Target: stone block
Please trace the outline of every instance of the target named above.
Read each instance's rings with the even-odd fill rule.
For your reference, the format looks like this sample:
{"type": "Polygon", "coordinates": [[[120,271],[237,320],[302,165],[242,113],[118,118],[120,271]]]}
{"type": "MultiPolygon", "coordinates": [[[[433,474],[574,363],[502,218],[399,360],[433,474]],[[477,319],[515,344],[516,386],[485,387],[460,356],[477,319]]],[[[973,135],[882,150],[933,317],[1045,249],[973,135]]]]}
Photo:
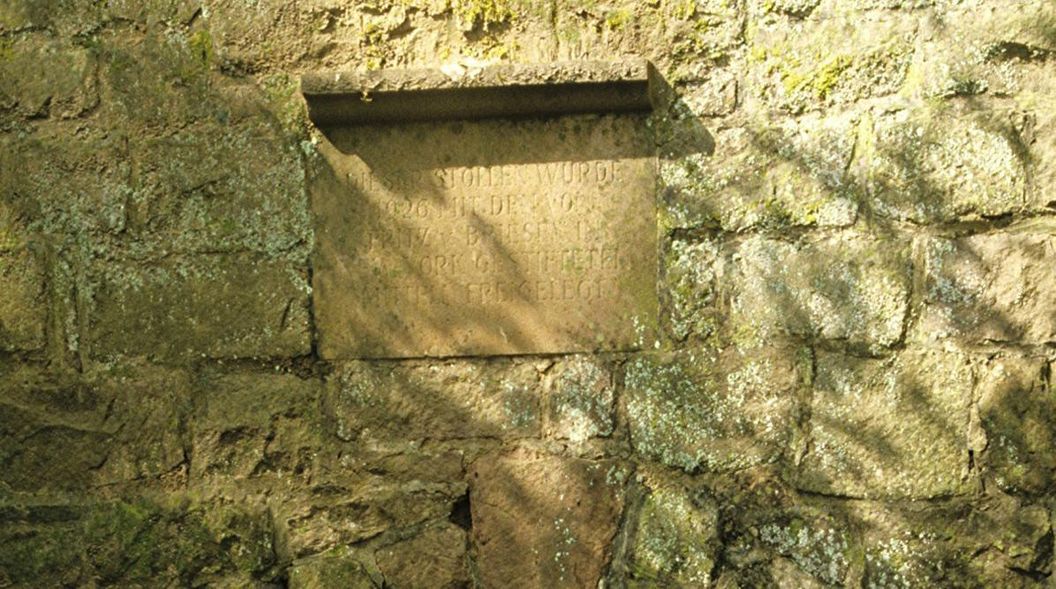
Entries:
{"type": "Polygon", "coordinates": [[[545,586],[559,588],[593,587],[598,584],[609,556],[623,508],[624,467],[613,461],[564,458],[521,451],[507,455],[487,454],[473,464],[469,478],[472,516],[472,537],[481,582],[485,586],[524,588],[545,586]]]}
{"type": "Polygon", "coordinates": [[[321,417],[318,411],[319,386],[315,381],[305,380],[293,375],[258,373],[211,373],[198,380],[194,414],[191,423],[193,461],[191,475],[195,477],[222,475],[244,478],[270,474],[280,478],[296,479],[309,477],[321,444],[321,417]]]}
{"type": "MultiPolygon", "coordinates": [[[[854,115],[825,116],[809,115],[799,120],[787,120],[756,127],[736,127],[715,131],[712,152],[694,153],[663,161],[660,170],[663,186],[663,222],[671,227],[688,229],[718,227],[732,232],[756,228],[783,228],[799,226],[839,227],[851,225],[857,220],[859,206],[857,190],[847,172],[854,148],[857,121],[854,115]]],[[[692,121],[680,120],[676,124],[683,128],[692,126],[692,121]]]]}
{"type": "Polygon", "coordinates": [[[136,171],[128,206],[129,243],[122,245],[122,254],[221,252],[252,251],[276,256],[299,248],[306,250],[312,239],[301,150],[274,126],[267,124],[266,113],[258,112],[253,120],[237,124],[199,123],[161,137],[150,135],[132,138],[132,158],[136,171]]]}
{"type": "Polygon", "coordinates": [[[148,357],[163,361],[185,362],[206,358],[279,358],[305,355],[310,352],[309,308],[306,269],[288,261],[264,259],[248,255],[214,255],[168,260],[154,264],[118,263],[98,264],[93,279],[94,292],[87,336],[92,356],[101,359],[123,356],[148,357]]]}
{"type": "Polygon", "coordinates": [[[845,342],[854,348],[878,351],[902,341],[909,301],[911,266],[906,245],[891,238],[879,238],[865,234],[849,233],[813,241],[792,243],[760,237],[749,237],[733,253],[732,272],[728,279],[732,332],[734,340],[743,344],[763,342],[789,335],[845,342]]]}
{"type": "Polygon", "coordinates": [[[979,366],[978,407],[982,430],[986,441],[980,462],[985,474],[1005,491],[1042,494],[1051,487],[1056,476],[1056,424],[1051,417],[1056,414],[1056,398],[1049,382],[1050,366],[1045,358],[1007,354],[990,359],[979,366]]]}
{"type": "Polygon", "coordinates": [[[359,439],[458,439],[483,437],[520,438],[538,435],[541,430],[541,368],[529,362],[516,361],[486,364],[481,362],[454,362],[431,365],[415,364],[408,365],[353,363],[344,364],[330,380],[326,388],[327,409],[335,419],[338,438],[348,441],[359,439]]]}
{"type": "Polygon", "coordinates": [[[385,580],[385,586],[398,587],[434,587],[438,589],[456,589],[471,586],[467,548],[466,532],[457,526],[446,523],[429,527],[414,537],[375,551],[375,561],[385,580]]]}
{"type": "Polygon", "coordinates": [[[582,356],[560,362],[549,370],[545,383],[548,403],[546,433],[551,436],[568,439],[574,442],[581,442],[590,438],[610,436],[614,429],[614,409],[615,389],[612,367],[603,361],[582,356]]]}
{"type": "Polygon", "coordinates": [[[797,388],[804,361],[809,367],[809,357],[787,349],[759,349],[746,354],[732,349],[720,353],[704,348],[669,354],[639,356],[628,363],[625,370],[626,403],[632,445],[642,456],[688,471],[729,471],[774,461],[784,453],[796,407],[797,388]]]}
{"type": "Polygon", "coordinates": [[[87,374],[79,378],[27,368],[15,370],[0,381],[1,403],[0,452],[6,465],[2,480],[14,489],[23,491],[82,490],[98,486],[113,487],[134,482],[141,486],[150,486],[166,479],[182,481],[185,474],[182,469],[186,461],[183,425],[187,417],[190,393],[189,378],[185,372],[156,368],[127,367],[113,371],[87,374]]]}
{"type": "MultiPolygon", "coordinates": [[[[95,62],[90,52],[82,48],[33,36],[27,36],[15,42],[8,42],[0,47],[0,111],[9,110],[23,118],[71,118],[82,114],[96,105],[98,101],[95,77],[95,62]]],[[[0,23],[5,20],[5,15],[0,14],[0,23]]]]}
{"type": "Polygon", "coordinates": [[[966,355],[953,352],[927,351],[907,351],[889,359],[862,359],[831,353],[818,353],[810,425],[810,449],[802,460],[797,478],[799,488],[813,492],[860,498],[921,499],[962,494],[972,489],[967,478],[969,409],[972,393],[972,367],[966,355]]]}
{"type": "Polygon", "coordinates": [[[902,86],[914,54],[916,19],[889,13],[882,18],[850,11],[829,18],[806,20],[792,27],[785,19],[762,19],[747,31],[748,57],[751,68],[746,91],[748,102],[761,102],[791,113],[797,113],[894,93],[902,86]]]}
{"type": "Polygon", "coordinates": [[[719,509],[711,499],[703,499],[680,482],[654,473],[647,473],[647,494],[636,515],[627,586],[637,588],[666,586],[697,587],[710,586],[720,548],[719,509]]]}
{"type": "MultiPolygon", "coordinates": [[[[37,259],[28,250],[20,248],[6,251],[0,246],[0,284],[3,284],[3,294],[0,298],[0,351],[32,351],[41,349],[45,342],[45,327],[48,316],[48,307],[44,294],[44,274],[37,259]]],[[[4,234],[0,233],[0,239],[4,239],[4,234]]],[[[0,232],[4,229],[0,225],[0,232]]]]}
{"type": "Polygon", "coordinates": [[[1008,114],[984,109],[960,110],[952,106],[941,110],[922,108],[897,111],[862,121],[858,157],[859,181],[863,186],[873,212],[886,218],[917,223],[929,223],[981,218],[1033,211],[1038,208],[1028,197],[1029,158],[1008,114]]]}
{"type": "Polygon", "coordinates": [[[924,261],[924,305],[916,328],[916,340],[927,341],[955,338],[971,343],[1002,342],[1041,344],[1056,342],[1056,300],[1050,294],[1056,285],[1056,267],[1051,263],[1056,250],[1056,240],[1052,229],[1042,228],[1040,232],[1002,233],[979,235],[958,239],[927,238],[920,245],[924,261]]]}

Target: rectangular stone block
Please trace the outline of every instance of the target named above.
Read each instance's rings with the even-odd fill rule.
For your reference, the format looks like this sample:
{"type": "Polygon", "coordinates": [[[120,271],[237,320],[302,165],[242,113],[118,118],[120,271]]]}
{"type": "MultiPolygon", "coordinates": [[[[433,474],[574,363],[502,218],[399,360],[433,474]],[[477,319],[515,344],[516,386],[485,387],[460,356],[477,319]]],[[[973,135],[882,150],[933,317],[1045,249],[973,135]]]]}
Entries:
{"type": "Polygon", "coordinates": [[[331,129],[331,144],[321,146],[326,161],[310,183],[317,241],[313,280],[315,313],[323,358],[369,358],[547,353],[601,350],[629,350],[652,345],[657,317],[657,234],[655,214],[655,148],[643,118],[629,115],[569,117],[542,120],[461,122],[331,129]]]}
{"type": "Polygon", "coordinates": [[[91,354],[100,359],[122,356],[143,356],[166,361],[187,361],[204,358],[292,357],[308,354],[311,349],[306,271],[291,262],[244,255],[214,255],[172,259],[153,264],[117,263],[102,265],[95,270],[93,303],[88,334],[91,354]]]}
{"type": "Polygon", "coordinates": [[[801,462],[797,486],[808,491],[859,498],[926,498],[967,493],[969,405],[971,401],[972,369],[968,357],[958,353],[933,351],[909,351],[888,359],[863,359],[831,353],[818,353],[810,425],[810,450],[801,462]]]}
{"type": "Polygon", "coordinates": [[[689,472],[737,470],[776,460],[785,451],[796,406],[798,382],[802,369],[809,369],[809,356],[794,349],[757,349],[748,354],[733,349],[721,352],[703,348],[671,354],[638,357],[628,363],[625,374],[626,404],[632,444],[640,454],[689,472]]]}
{"type": "Polygon", "coordinates": [[[860,127],[860,150],[856,164],[860,174],[859,181],[872,204],[871,209],[880,216],[918,223],[945,222],[1036,211],[1040,208],[1028,196],[1029,158],[1006,113],[976,109],[940,110],[917,108],[864,119],[860,127]]]}
{"type": "Polygon", "coordinates": [[[1056,298],[1052,295],[1056,287],[1056,228],[1043,229],[1039,232],[980,235],[955,240],[936,238],[925,239],[919,248],[923,251],[925,278],[924,305],[915,334],[918,340],[931,341],[946,338],[959,338],[971,343],[1010,342],[1028,344],[1056,343],[1056,298]]]}
{"type": "Polygon", "coordinates": [[[303,380],[294,375],[247,372],[230,373],[206,373],[199,379],[190,431],[194,458],[190,473],[193,478],[216,475],[246,478],[271,473],[287,479],[293,479],[310,470],[321,445],[321,421],[318,409],[319,385],[316,380],[303,380]]]}
{"type": "Polygon", "coordinates": [[[1056,399],[1050,381],[1051,368],[1046,358],[1007,353],[989,360],[980,366],[978,373],[978,407],[983,439],[978,445],[983,448],[980,459],[984,474],[1006,492],[1042,494],[1051,487],[1056,476],[1056,421],[1052,420],[1056,412],[1056,399]]]}
{"type": "Polygon", "coordinates": [[[487,454],[474,462],[469,473],[472,520],[472,538],[483,587],[533,587],[578,588],[598,586],[611,553],[623,509],[624,486],[630,474],[628,468],[612,460],[584,460],[521,451],[509,454],[487,454]]]}
{"type": "Polygon", "coordinates": [[[326,407],[336,422],[338,438],[347,441],[362,439],[455,439],[481,437],[498,438],[518,438],[539,436],[541,428],[541,367],[531,363],[448,363],[437,365],[381,365],[356,362],[343,365],[328,382],[326,388],[326,407]]]}
{"type": "Polygon", "coordinates": [[[742,343],[764,342],[777,337],[792,335],[845,341],[853,347],[875,351],[889,347],[903,340],[904,325],[908,307],[911,268],[906,245],[895,240],[856,233],[849,233],[820,240],[794,243],[759,237],[746,239],[733,254],[733,269],[727,287],[731,310],[732,336],[742,343]]]}
{"type": "MultiPolygon", "coordinates": [[[[24,249],[5,251],[4,243],[0,243],[0,310],[0,351],[27,351],[38,350],[44,346],[45,326],[47,319],[47,305],[44,295],[44,274],[37,261],[30,252],[24,249]]],[[[0,240],[4,240],[3,226],[0,224],[0,240]]]]}

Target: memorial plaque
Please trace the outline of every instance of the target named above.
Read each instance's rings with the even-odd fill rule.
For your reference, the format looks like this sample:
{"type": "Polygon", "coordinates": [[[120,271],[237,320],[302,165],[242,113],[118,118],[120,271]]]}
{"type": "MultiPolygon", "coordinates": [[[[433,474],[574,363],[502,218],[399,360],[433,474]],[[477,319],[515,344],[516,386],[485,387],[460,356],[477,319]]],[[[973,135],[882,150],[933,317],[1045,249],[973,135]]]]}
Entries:
{"type": "Polygon", "coordinates": [[[521,354],[634,349],[653,345],[657,312],[656,160],[654,142],[642,114],[605,114],[512,120],[498,119],[330,127],[320,148],[325,161],[310,183],[317,244],[313,267],[314,305],[321,355],[327,359],[521,354]]]}

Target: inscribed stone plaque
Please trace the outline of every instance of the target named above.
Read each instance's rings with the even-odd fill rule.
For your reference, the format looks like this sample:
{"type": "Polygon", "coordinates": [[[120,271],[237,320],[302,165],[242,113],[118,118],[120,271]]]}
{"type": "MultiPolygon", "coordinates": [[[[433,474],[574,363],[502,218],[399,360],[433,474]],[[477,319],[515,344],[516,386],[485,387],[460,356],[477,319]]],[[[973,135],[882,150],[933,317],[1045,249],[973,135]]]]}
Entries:
{"type": "Polygon", "coordinates": [[[653,343],[657,312],[656,279],[655,148],[642,115],[589,115],[533,120],[496,120],[331,128],[320,148],[325,160],[310,182],[317,240],[313,284],[321,356],[328,358],[492,355],[634,349],[653,343]]]}

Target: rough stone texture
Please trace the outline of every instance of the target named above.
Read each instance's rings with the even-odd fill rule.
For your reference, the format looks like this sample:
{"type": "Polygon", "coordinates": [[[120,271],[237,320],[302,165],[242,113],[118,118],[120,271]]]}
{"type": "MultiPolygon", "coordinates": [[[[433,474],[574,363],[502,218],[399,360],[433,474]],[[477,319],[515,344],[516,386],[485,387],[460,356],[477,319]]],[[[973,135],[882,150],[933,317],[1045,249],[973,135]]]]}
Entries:
{"type": "Polygon", "coordinates": [[[668,332],[675,340],[683,341],[692,336],[705,338],[716,332],[719,320],[717,315],[718,297],[716,276],[721,270],[718,245],[710,241],[696,243],[679,240],[673,242],[665,260],[666,264],[664,283],[667,288],[665,306],[667,310],[665,321],[668,332]]]}
{"type": "Polygon", "coordinates": [[[340,555],[325,555],[303,560],[297,562],[291,567],[288,588],[293,589],[314,589],[326,587],[344,587],[350,589],[376,589],[377,585],[373,581],[363,564],[354,558],[340,555]]]}
{"type": "Polygon", "coordinates": [[[1009,355],[992,359],[979,367],[978,407],[982,430],[986,439],[986,449],[982,457],[982,464],[999,487],[1011,492],[1044,493],[1050,488],[1056,475],[1056,425],[1051,418],[1056,408],[1056,398],[1051,386],[1051,366],[1044,358],[1015,355],[1009,355]]]}
{"type": "Polygon", "coordinates": [[[894,93],[900,88],[913,55],[914,19],[893,15],[886,17],[877,15],[847,14],[825,19],[810,20],[792,25],[781,19],[761,19],[746,32],[748,58],[753,76],[753,88],[748,95],[792,113],[894,93]]]}
{"type": "Polygon", "coordinates": [[[15,42],[6,41],[3,47],[3,56],[0,60],[0,112],[11,111],[23,117],[43,117],[72,118],[95,106],[98,100],[94,72],[94,64],[88,52],[83,48],[52,41],[35,35],[15,42]],[[30,78],[24,78],[19,74],[29,69],[37,70],[37,75],[30,78]]]}
{"type": "Polygon", "coordinates": [[[523,452],[506,455],[485,455],[474,463],[470,477],[473,535],[481,581],[486,587],[595,587],[601,577],[617,527],[622,509],[626,467],[610,460],[600,461],[564,458],[523,452]]]}
{"type": "Polygon", "coordinates": [[[762,349],[743,354],[735,350],[723,352],[702,348],[678,353],[639,357],[631,361],[625,369],[626,405],[632,444],[638,452],[668,465],[692,472],[700,470],[732,470],[773,461],[781,455],[789,439],[799,376],[805,359],[793,349],[762,349]]]}
{"type": "Polygon", "coordinates": [[[346,364],[327,385],[327,405],[336,422],[338,438],[347,440],[394,437],[405,439],[451,439],[481,437],[517,438],[538,435],[541,421],[541,390],[539,369],[530,362],[507,364],[458,363],[409,366],[380,365],[359,362],[346,364]]]}
{"type": "Polygon", "coordinates": [[[853,347],[879,350],[901,342],[909,301],[910,277],[906,244],[897,241],[852,234],[842,234],[816,242],[795,243],[755,237],[745,240],[733,254],[733,275],[730,280],[732,338],[742,343],[763,342],[785,334],[841,341],[853,347]]]}
{"type": "MultiPolygon", "coordinates": [[[[1056,484],[1052,214],[1056,201],[1056,4],[1047,0],[315,0],[0,0],[0,587],[599,587],[804,588],[1049,587],[1054,579],[1056,484]],[[655,211],[636,218],[656,239],[640,294],[657,295],[656,332],[617,352],[334,362],[319,339],[333,325],[311,307],[320,232],[309,198],[313,180],[335,172],[324,155],[335,135],[312,125],[299,81],[306,72],[351,71],[366,79],[389,76],[383,68],[440,70],[439,84],[479,83],[481,72],[553,71],[553,63],[614,62],[651,60],[653,112],[640,118],[643,157],[656,164],[655,211]]],[[[533,156],[556,164],[589,160],[599,146],[575,133],[551,133],[533,156]]],[[[347,219],[354,194],[340,192],[328,219],[347,219]]],[[[523,107],[531,95],[500,88],[489,107],[508,96],[523,107]]],[[[363,127],[345,131],[346,146],[375,137],[363,127]]],[[[550,129],[597,123],[589,112],[550,129]]],[[[502,133],[480,149],[486,155],[514,137],[502,133]]]]}
{"type": "Polygon", "coordinates": [[[190,381],[185,373],[163,369],[128,367],[118,370],[98,373],[80,382],[71,376],[25,368],[4,377],[0,385],[4,436],[1,450],[6,467],[2,481],[12,489],[24,491],[45,490],[77,490],[126,484],[136,481],[140,485],[163,484],[167,481],[178,482],[186,476],[182,425],[188,411],[190,381]],[[56,446],[64,450],[56,453],[56,446]]]}
{"type": "Polygon", "coordinates": [[[683,586],[707,586],[713,581],[712,576],[718,558],[719,536],[718,508],[711,499],[691,496],[686,487],[657,473],[646,473],[648,493],[638,513],[634,531],[633,554],[629,566],[628,587],[683,586]]]}
{"type": "Polygon", "coordinates": [[[972,367],[966,355],[949,352],[906,352],[887,360],[859,359],[838,354],[819,353],[811,410],[810,449],[802,461],[798,483],[804,490],[850,497],[924,498],[967,493],[969,407],[972,399],[972,367]]]}
{"type": "Polygon", "coordinates": [[[144,356],[164,361],[188,361],[203,358],[289,357],[307,354],[310,350],[308,287],[306,274],[290,263],[240,255],[178,259],[155,265],[115,264],[101,267],[93,295],[94,305],[89,336],[92,354],[97,357],[144,356]]]}
{"type": "Polygon", "coordinates": [[[232,508],[205,510],[189,503],[182,506],[163,504],[148,500],[103,502],[90,504],[51,503],[32,503],[25,507],[5,507],[0,542],[4,549],[0,558],[0,580],[14,586],[71,586],[97,584],[120,586],[141,586],[158,583],[175,585],[250,586],[267,577],[276,562],[266,513],[232,508]]]}
{"type": "Polygon", "coordinates": [[[1036,209],[1028,198],[1027,184],[1029,159],[1024,144],[1013,125],[1013,119],[1004,113],[976,112],[969,108],[954,106],[935,111],[923,109],[898,111],[873,118],[865,118],[860,126],[858,156],[864,177],[861,181],[868,196],[870,205],[879,216],[919,223],[998,216],[1036,209]]]}
{"type": "Polygon", "coordinates": [[[315,380],[304,380],[292,375],[233,374],[210,374],[199,380],[192,424],[192,455],[191,476],[223,475],[244,478],[269,473],[279,477],[299,477],[312,469],[313,459],[321,444],[320,433],[317,428],[321,421],[318,410],[319,386],[315,380]]]}
{"type": "Polygon", "coordinates": [[[795,226],[848,226],[855,222],[858,210],[857,187],[847,173],[855,142],[856,120],[851,114],[824,118],[815,115],[763,126],[722,129],[713,138],[713,152],[697,153],[664,162],[660,170],[664,185],[665,222],[673,227],[688,228],[717,226],[725,230],[738,231],[753,228],[779,228],[795,226]]]}
{"type": "MultiPolygon", "coordinates": [[[[0,350],[5,351],[34,350],[41,348],[44,343],[44,334],[47,317],[47,307],[43,304],[44,286],[44,278],[39,263],[29,251],[21,249],[6,252],[0,246],[0,281],[3,285],[4,293],[0,300],[0,350]]],[[[0,240],[4,240],[4,234],[0,232],[0,240]]]]}
{"type": "Polygon", "coordinates": [[[1051,230],[1044,226],[1039,231],[979,235],[956,240],[936,238],[924,240],[920,246],[924,260],[925,281],[924,288],[925,305],[919,322],[917,338],[926,341],[955,338],[972,343],[992,341],[1042,344],[1056,341],[1056,299],[1049,295],[1056,280],[1056,272],[1051,262],[1056,246],[1051,230]]]}
{"type": "Polygon", "coordinates": [[[377,564],[387,583],[394,587],[435,587],[439,589],[455,589],[470,586],[470,580],[467,557],[467,540],[465,531],[454,525],[447,524],[427,529],[414,538],[379,550],[375,555],[377,564]],[[427,559],[423,559],[423,555],[428,555],[427,559]]]}
{"type": "Polygon", "coordinates": [[[546,434],[576,442],[581,442],[592,437],[603,437],[612,434],[614,429],[614,412],[615,386],[612,367],[603,362],[583,357],[576,357],[551,368],[547,380],[548,402],[546,434]]]}

